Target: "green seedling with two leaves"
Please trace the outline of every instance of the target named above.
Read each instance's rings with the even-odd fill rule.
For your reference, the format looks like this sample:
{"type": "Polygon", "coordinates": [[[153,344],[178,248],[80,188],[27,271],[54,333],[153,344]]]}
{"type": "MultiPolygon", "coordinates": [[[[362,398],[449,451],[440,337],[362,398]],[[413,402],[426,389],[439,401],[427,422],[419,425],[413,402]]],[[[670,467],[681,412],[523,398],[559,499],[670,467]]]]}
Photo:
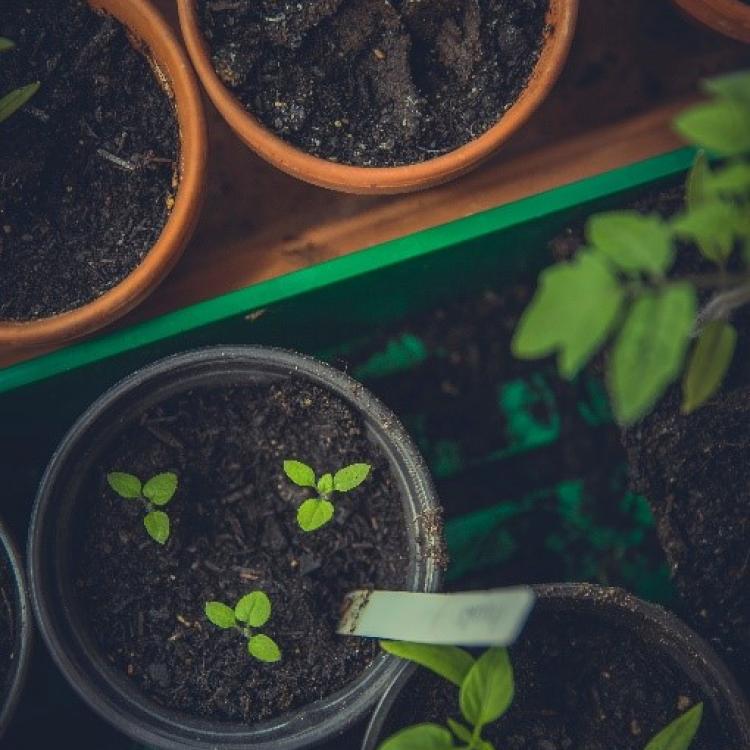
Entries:
{"type": "MultiPolygon", "coordinates": [[[[40,82],[35,82],[30,84],[20,87],[0,97],[0,124],[6,120],[29,101],[36,93],[40,87],[40,82]]],[[[15,43],[11,40],[4,37],[0,37],[0,53],[9,51],[15,48],[15,43]]]]}
{"type": "Polygon", "coordinates": [[[146,510],[146,514],[143,520],[146,531],[153,540],[162,545],[168,540],[170,533],[170,520],[167,514],[158,508],[166,506],[173,498],[178,486],[178,476],[172,472],[164,472],[151,477],[145,484],[136,476],[130,473],[114,471],[107,474],[107,481],[112,490],[122,498],[130,500],[139,500],[143,503],[146,510]]]}
{"type": "Polygon", "coordinates": [[[750,162],[744,157],[750,153],[750,71],[708,81],[705,85],[713,100],[687,110],[676,119],[675,127],[685,138],[701,149],[686,183],[684,211],[671,219],[629,211],[613,211],[591,216],[585,227],[585,243],[572,260],[552,265],[541,273],[536,294],[519,322],[511,347],[516,357],[530,360],[556,354],[560,376],[571,381],[595,354],[607,346],[606,378],[615,417],[622,424],[631,424],[647,414],[669,386],[682,374],[683,413],[692,413],[718,391],[735,353],[737,332],[730,320],[737,309],[750,303],[750,162]],[[692,242],[714,269],[705,273],[679,275],[673,267],[684,242],[692,242]],[[704,151],[723,158],[720,166],[712,167],[704,151]],[[702,309],[699,303],[703,291],[712,295],[702,309]]]}
{"type": "Polygon", "coordinates": [[[255,630],[264,626],[270,620],[272,609],[270,599],[263,591],[253,591],[240,599],[233,608],[216,600],[205,603],[205,614],[210,622],[221,629],[237,629],[247,640],[247,649],[249,654],[257,660],[267,663],[274,663],[281,660],[281,651],[273,639],[262,633],[256,633],[255,630]]]}
{"type": "Polygon", "coordinates": [[[331,500],[334,492],[343,493],[350,491],[362,484],[370,473],[371,465],[363,463],[355,463],[340,469],[334,473],[325,473],[317,479],[314,468],[298,460],[284,460],[283,469],[287,477],[295,484],[301,487],[310,488],[316,491],[317,497],[307,499],[298,507],[297,520],[300,527],[307,532],[315,531],[330,522],[336,511],[331,500]]]}
{"type": "MultiPolygon", "coordinates": [[[[435,723],[424,723],[403,729],[381,743],[378,750],[502,750],[481,737],[484,728],[502,718],[512,704],[515,692],[514,672],[506,648],[490,648],[476,659],[466,650],[456,647],[389,641],[381,641],[381,647],[388,653],[428,669],[458,688],[458,703],[463,721],[446,716],[445,726],[435,723]]],[[[699,703],[673,721],[650,740],[643,750],[688,750],[700,726],[704,704],[699,703]]]]}

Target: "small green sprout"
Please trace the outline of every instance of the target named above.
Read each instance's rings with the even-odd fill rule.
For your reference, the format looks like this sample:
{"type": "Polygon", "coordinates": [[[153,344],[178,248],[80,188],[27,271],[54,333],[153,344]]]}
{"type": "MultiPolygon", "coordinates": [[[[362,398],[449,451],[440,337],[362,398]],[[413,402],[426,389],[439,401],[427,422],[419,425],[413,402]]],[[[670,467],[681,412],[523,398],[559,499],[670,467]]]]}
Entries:
{"type": "Polygon", "coordinates": [[[122,498],[142,501],[147,511],[144,520],[144,525],[149,536],[161,545],[165,544],[170,535],[170,521],[168,515],[157,508],[165,506],[171,501],[176,491],[178,483],[178,476],[171,472],[160,473],[150,478],[144,485],[136,475],[122,472],[110,472],[107,476],[108,485],[122,498]]]}
{"type": "MultiPolygon", "coordinates": [[[[0,98],[0,124],[6,120],[31,99],[40,87],[40,82],[36,82],[17,88],[0,98]]],[[[15,47],[15,43],[11,40],[4,37],[0,37],[0,53],[8,51],[15,47]]]]}
{"type": "Polygon", "coordinates": [[[210,601],[205,604],[205,614],[210,622],[221,629],[237,629],[247,640],[247,649],[249,654],[260,661],[268,663],[274,663],[281,660],[281,651],[273,639],[262,633],[255,633],[254,629],[262,628],[268,621],[271,615],[271,603],[269,597],[262,591],[253,591],[240,599],[233,609],[225,604],[217,601],[210,601]]]}
{"type": "MultiPolygon", "coordinates": [[[[380,744],[378,750],[483,750],[495,750],[494,745],[481,737],[484,727],[500,719],[510,709],[515,693],[513,670],[507,650],[503,648],[490,648],[477,659],[463,649],[452,646],[442,646],[381,640],[381,647],[388,653],[426,668],[459,688],[458,704],[465,723],[446,717],[447,728],[435,723],[423,723],[401,730],[380,744]]],[[[704,704],[699,703],[680,716],[651,739],[644,750],[688,750],[700,726],[704,704]]]]}
{"type": "Polygon", "coordinates": [[[304,501],[300,506],[297,513],[297,519],[300,527],[307,532],[315,531],[330,522],[334,515],[334,506],[331,500],[333,492],[347,492],[362,484],[370,473],[371,465],[363,463],[355,463],[338,470],[335,474],[327,473],[318,478],[312,468],[305,463],[295,460],[285,460],[283,464],[284,471],[288,478],[298,486],[314,489],[318,496],[304,501]]]}

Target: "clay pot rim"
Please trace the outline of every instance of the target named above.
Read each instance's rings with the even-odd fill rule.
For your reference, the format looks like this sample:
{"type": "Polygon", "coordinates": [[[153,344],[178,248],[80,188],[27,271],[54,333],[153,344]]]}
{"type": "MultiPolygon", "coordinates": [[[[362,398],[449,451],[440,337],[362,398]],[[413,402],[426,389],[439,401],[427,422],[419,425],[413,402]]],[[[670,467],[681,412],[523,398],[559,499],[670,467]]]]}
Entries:
{"type": "MultiPolygon", "coordinates": [[[[741,689],[713,648],[702,638],[673,614],[659,605],[644,601],[621,589],[585,583],[558,583],[531,586],[539,598],[552,610],[575,607],[582,613],[591,613],[604,619],[610,619],[633,632],[636,637],[663,651],[686,674],[700,684],[707,697],[722,709],[717,711],[727,723],[733,725],[741,742],[737,747],[750,747],[750,707],[741,689]]],[[[382,739],[381,735],[389,713],[402,690],[417,670],[416,665],[405,663],[399,675],[379,701],[367,727],[361,750],[375,750],[382,739]]]]}
{"type": "Polygon", "coordinates": [[[744,3],[740,0],[672,0],[680,9],[702,24],[719,33],[742,42],[750,44],[750,5],[744,3]]]}
{"type": "Polygon", "coordinates": [[[214,69],[207,43],[200,27],[195,0],[177,0],[180,24],[189,54],[208,95],[222,116],[248,147],[268,162],[292,176],[319,186],[344,192],[368,194],[388,194],[410,192],[444,183],[468,171],[486,159],[526,122],[548,95],[562,70],[571,46],[577,20],[579,0],[551,0],[547,20],[549,26],[541,53],[527,86],[519,97],[494,126],[474,140],[448,153],[417,164],[393,167],[363,167],[340,164],[310,154],[288,143],[273,133],[245,108],[223,83],[214,69]]]}
{"type": "Polygon", "coordinates": [[[173,32],[150,0],[87,0],[92,7],[110,14],[123,24],[136,39],[142,42],[157,72],[162,75],[172,94],[180,137],[179,182],[173,209],[159,238],[132,273],[98,298],[72,310],[43,318],[25,321],[0,321],[0,346],[22,351],[27,348],[63,344],[91,333],[113,322],[143,301],[166,276],[176,263],[195,228],[204,194],[207,156],[207,133],[204,109],[199,88],[188,59],[173,32]]]}

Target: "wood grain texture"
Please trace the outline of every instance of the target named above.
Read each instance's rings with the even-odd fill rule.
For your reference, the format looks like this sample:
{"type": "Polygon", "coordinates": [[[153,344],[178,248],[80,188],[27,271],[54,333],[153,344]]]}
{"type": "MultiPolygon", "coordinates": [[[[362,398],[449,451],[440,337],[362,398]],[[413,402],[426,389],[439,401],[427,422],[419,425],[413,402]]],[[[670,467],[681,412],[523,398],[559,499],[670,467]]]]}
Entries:
{"type": "MultiPolygon", "coordinates": [[[[243,146],[210,106],[210,160],[208,197],[197,233],[173,274],[145,304],[117,324],[121,327],[309,265],[645,158],[681,145],[669,126],[672,116],[697,90],[699,78],[750,65],[750,48],[727,40],[682,18],[667,0],[582,0],[579,27],[570,60],[553,94],[522,131],[499,154],[475,172],[448,185],[410,196],[364,197],[337,194],[298,182],[267,165],[243,146]]],[[[0,353],[0,367],[42,353],[36,351],[0,353]]],[[[156,0],[171,22],[176,25],[173,0],[156,0]]]]}

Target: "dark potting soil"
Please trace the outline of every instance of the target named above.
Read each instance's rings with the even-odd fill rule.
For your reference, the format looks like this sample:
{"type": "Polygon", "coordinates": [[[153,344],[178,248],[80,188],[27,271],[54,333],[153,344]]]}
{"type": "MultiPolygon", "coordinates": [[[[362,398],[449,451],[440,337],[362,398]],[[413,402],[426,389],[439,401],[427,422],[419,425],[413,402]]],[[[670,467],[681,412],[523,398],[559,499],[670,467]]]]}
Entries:
{"type": "MultiPolygon", "coordinates": [[[[515,698],[509,711],[498,721],[484,730],[484,738],[505,750],[643,750],[649,739],[688,708],[701,700],[705,701],[703,723],[690,750],[726,750],[734,746],[710,708],[710,700],[671,660],[624,628],[588,615],[546,611],[541,607],[531,618],[520,640],[510,651],[515,677],[515,698]]],[[[457,688],[426,670],[420,669],[399,696],[383,733],[384,738],[407,726],[422,722],[444,723],[447,716],[461,721],[457,688]]]]}
{"type": "MultiPolygon", "coordinates": [[[[680,413],[681,391],[679,384],[672,386],[650,414],[634,427],[623,432],[623,440],[628,452],[633,486],[648,498],[656,517],[659,536],[669,562],[673,579],[681,596],[683,616],[715,645],[739,680],[750,690],[750,474],[746,469],[750,443],[750,309],[739,309],[732,320],[739,333],[737,349],[729,372],[719,393],[691,416],[680,413]]],[[[634,204],[638,209],[672,215],[682,208],[684,190],[681,186],[643,197],[634,204]]],[[[712,268],[693,246],[682,246],[675,268],[675,274],[710,272],[712,268]]],[[[568,258],[584,242],[581,228],[574,228],[556,243],[555,255],[568,258]]]]}
{"type": "Polygon", "coordinates": [[[233,0],[198,0],[201,23],[212,50],[214,64],[219,76],[251,112],[275,133],[306,152],[338,162],[364,166],[391,166],[420,162],[460,147],[487,131],[517,99],[528,82],[542,47],[549,0],[377,0],[233,0]]]}
{"type": "Polygon", "coordinates": [[[24,320],[44,317],[74,309],[99,297],[131,273],[160,235],[168,217],[176,186],[178,133],[173,104],[155,76],[146,57],[134,48],[120,24],[109,17],[94,13],[83,0],[2,0],[0,7],[0,33],[16,42],[17,48],[0,56],[0,94],[37,80],[42,87],[27,105],[0,126],[0,320],[24,320]]]}
{"type": "Polygon", "coordinates": [[[334,635],[344,593],[359,587],[404,588],[409,551],[400,493],[383,453],[369,441],[359,415],[329,392],[301,380],[264,385],[195,390],[153,407],[115,438],[94,469],[81,501],[79,555],[75,563],[75,575],[85,619],[106,658],[157,703],[197,716],[249,722],[267,719],[334,693],[358,676],[378,652],[376,643],[334,635]],[[372,463],[372,473],[356,491],[335,496],[336,514],[333,523],[314,533],[301,532],[296,521],[296,508],[311,493],[292,484],[282,472],[282,462],[289,457],[305,461],[321,474],[356,461],[372,463]],[[250,658],[240,633],[219,630],[204,617],[204,602],[215,599],[231,605],[252,590],[264,590],[272,600],[273,615],[262,631],[276,640],[284,654],[281,663],[267,665],[250,658]],[[173,531],[165,548],[146,536],[141,505],[117,497],[106,485],[105,474],[112,470],[131,471],[144,479],[170,469],[179,475],[179,489],[167,509],[173,531]]]}
{"type": "Polygon", "coordinates": [[[1,549],[0,552],[0,709],[4,703],[8,687],[7,683],[9,678],[14,657],[15,639],[15,617],[14,604],[16,596],[9,561],[1,549]]]}

